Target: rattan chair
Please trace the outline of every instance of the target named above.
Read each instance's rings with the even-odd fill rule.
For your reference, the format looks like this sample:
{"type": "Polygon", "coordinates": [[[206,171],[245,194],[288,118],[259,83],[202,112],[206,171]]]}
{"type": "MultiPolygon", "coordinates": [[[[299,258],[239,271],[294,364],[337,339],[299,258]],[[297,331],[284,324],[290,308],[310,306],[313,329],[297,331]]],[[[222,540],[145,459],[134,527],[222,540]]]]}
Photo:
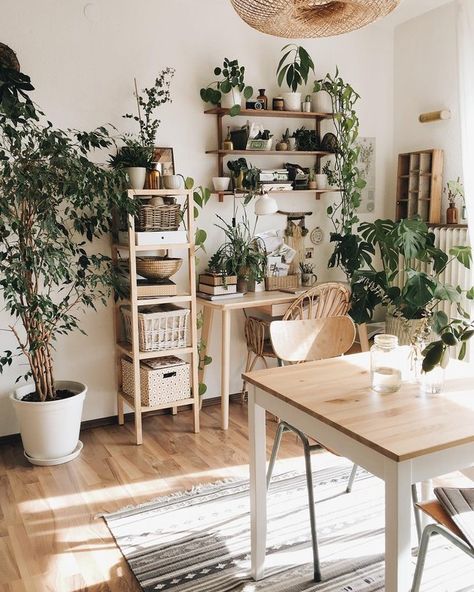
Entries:
{"type": "Polygon", "coordinates": [[[474,549],[463,534],[459,529],[449,514],[439,502],[436,500],[417,504],[419,508],[436,521],[436,524],[431,524],[425,527],[422,534],[411,592],[419,592],[421,583],[426,556],[430,539],[433,534],[439,534],[445,537],[445,538],[472,558],[474,558],[474,549]]]}

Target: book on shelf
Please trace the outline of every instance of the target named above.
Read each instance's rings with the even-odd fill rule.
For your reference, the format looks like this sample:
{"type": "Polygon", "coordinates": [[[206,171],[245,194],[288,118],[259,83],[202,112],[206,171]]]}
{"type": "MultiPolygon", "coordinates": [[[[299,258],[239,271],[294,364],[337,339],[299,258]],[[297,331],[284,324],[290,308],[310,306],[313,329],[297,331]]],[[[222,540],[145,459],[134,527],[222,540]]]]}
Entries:
{"type": "Polygon", "coordinates": [[[282,183],[276,182],[277,183],[268,182],[264,182],[261,184],[263,190],[266,191],[278,192],[279,191],[291,191],[293,190],[293,186],[291,182],[286,182],[282,183]]]}
{"type": "Polygon", "coordinates": [[[216,295],[235,294],[237,290],[237,286],[235,284],[231,285],[223,286],[225,285],[219,286],[210,286],[205,284],[199,283],[198,291],[211,295],[216,295]]]}
{"type": "Polygon", "coordinates": [[[212,301],[229,299],[234,298],[243,297],[245,293],[239,292],[234,293],[232,294],[226,294],[214,295],[208,294],[201,292],[197,292],[197,297],[207,300],[212,301]]]}

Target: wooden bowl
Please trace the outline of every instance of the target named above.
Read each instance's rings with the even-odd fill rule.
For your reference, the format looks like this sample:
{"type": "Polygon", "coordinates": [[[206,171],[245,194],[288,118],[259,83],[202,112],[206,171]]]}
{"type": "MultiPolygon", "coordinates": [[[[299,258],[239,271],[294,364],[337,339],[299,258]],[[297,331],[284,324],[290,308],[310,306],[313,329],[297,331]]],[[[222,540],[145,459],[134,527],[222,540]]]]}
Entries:
{"type": "Polygon", "coordinates": [[[167,279],[177,273],[181,266],[183,260],[180,258],[174,258],[154,256],[143,256],[136,259],[137,274],[151,280],[162,280],[167,279]]]}

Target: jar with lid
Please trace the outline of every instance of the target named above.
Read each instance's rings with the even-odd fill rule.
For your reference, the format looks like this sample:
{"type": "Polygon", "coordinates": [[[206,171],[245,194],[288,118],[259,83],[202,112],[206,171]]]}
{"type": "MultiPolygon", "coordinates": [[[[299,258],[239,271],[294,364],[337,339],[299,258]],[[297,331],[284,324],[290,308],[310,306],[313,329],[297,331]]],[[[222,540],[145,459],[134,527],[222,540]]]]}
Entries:
{"type": "Polygon", "coordinates": [[[394,335],[385,334],[375,335],[373,346],[370,351],[371,371],[371,382],[372,390],[381,393],[392,393],[398,391],[401,385],[402,367],[402,361],[398,345],[398,337],[394,335]]]}

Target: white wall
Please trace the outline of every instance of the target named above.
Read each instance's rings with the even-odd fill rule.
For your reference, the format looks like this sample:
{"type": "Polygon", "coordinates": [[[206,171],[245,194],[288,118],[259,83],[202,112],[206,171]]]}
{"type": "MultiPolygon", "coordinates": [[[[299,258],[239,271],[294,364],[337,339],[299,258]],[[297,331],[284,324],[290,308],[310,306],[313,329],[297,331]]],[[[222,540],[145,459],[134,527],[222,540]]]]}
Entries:
{"type": "MultiPolygon", "coordinates": [[[[247,82],[258,88],[265,87],[268,97],[276,95],[275,70],[283,40],[263,35],[251,29],[240,20],[226,0],[134,0],[103,0],[91,3],[92,20],[83,17],[85,2],[78,0],[2,0],[2,17],[0,21],[0,39],[16,50],[24,72],[30,74],[36,87],[35,98],[56,125],[86,129],[108,121],[124,130],[129,123],[121,119],[120,115],[133,110],[132,83],[135,75],[141,87],[150,86],[157,72],[168,65],[177,68],[172,87],[173,104],[165,106],[160,113],[162,121],[157,144],[174,146],[178,172],[194,177],[199,184],[208,184],[216,171],[215,158],[204,154],[206,149],[215,147],[215,119],[203,114],[203,105],[199,97],[199,88],[211,80],[212,69],[225,57],[238,58],[247,68],[247,82]]],[[[377,202],[375,216],[389,215],[392,211],[394,179],[393,132],[393,31],[381,23],[342,37],[303,41],[315,60],[318,77],[339,66],[341,73],[362,96],[359,109],[362,136],[375,136],[377,144],[377,202]]],[[[84,420],[115,414],[112,310],[110,306],[86,317],[83,324],[88,336],[74,335],[58,342],[56,361],[57,376],[86,381],[89,387],[84,420]]],[[[311,197],[281,196],[277,199],[283,209],[313,210],[314,214],[308,221],[308,227],[322,226],[328,239],[330,229],[326,216],[327,198],[317,202],[311,197]]],[[[0,435],[17,432],[17,427],[7,395],[19,371],[18,365],[0,377],[0,435]]],[[[228,219],[231,215],[231,200],[221,205],[214,196],[199,224],[209,232],[208,252],[212,253],[222,241],[222,233],[213,227],[215,212],[228,219]]],[[[242,318],[235,314],[232,329],[237,338],[232,343],[232,392],[238,392],[245,349],[242,337],[242,318]]],[[[219,326],[217,322],[210,352],[215,361],[209,368],[209,395],[219,394],[219,326]]],[[[316,253],[317,271],[321,280],[332,276],[325,267],[331,249],[326,242],[316,253]]],[[[284,218],[261,219],[258,228],[284,227],[284,218]]],[[[283,130],[277,119],[264,121],[277,134],[283,130]]],[[[7,334],[1,332],[1,346],[13,345],[7,334]]],[[[0,326],[4,327],[9,320],[4,315],[0,317],[0,326]]],[[[271,162],[254,158],[256,166],[271,162]]],[[[275,166],[281,162],[276,158],[270,165],[275,166]]]]}
{"type": "MultiPolygon", "coordinates": [[[[395,154],[428,148],[440,148],[444,150],[445,165],[444,172],[444,182],[462,176],[461,143],[459,112],[458,67],[456,23],[456,2],[452,2],[399,25],[395,30],[394,49],[394,130],[395,154]],[[419,113],[435,111],[448,108],[452,114],[451,120],[421,124],[418,120],[419,113]]],[[[445,221],[447,201],[444,195],[442,207],[442,221],[445,221]]]]}

